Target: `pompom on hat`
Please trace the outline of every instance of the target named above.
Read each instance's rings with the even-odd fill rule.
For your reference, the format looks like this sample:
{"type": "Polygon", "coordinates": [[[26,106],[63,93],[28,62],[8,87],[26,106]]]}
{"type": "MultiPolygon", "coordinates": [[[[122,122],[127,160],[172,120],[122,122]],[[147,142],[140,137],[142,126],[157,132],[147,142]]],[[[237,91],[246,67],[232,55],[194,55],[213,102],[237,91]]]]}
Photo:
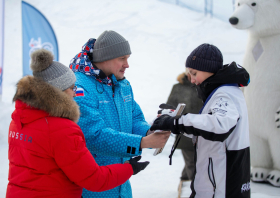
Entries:
{"type": "Polygon", "coordinates": [[[216,46],[209,44],[202,44],[192,51],[190,55],[188,57],[186,61],[186,67],[202,71],[208,72],[215,73],[223,67],[223,57],[221,52],[216,46]]]}
{"type": "Polygon", "coordinates": [[[51,52],[45,49],[41,49],[37,50],[31,54],[31,64],[30,66],[33,72],[33,76],[42,80],[63,91],[75,84],[76,80],[76,78],[72,70],[71,70],[67,67],[59,62],[53,61],[54,58],[51,52]]]}

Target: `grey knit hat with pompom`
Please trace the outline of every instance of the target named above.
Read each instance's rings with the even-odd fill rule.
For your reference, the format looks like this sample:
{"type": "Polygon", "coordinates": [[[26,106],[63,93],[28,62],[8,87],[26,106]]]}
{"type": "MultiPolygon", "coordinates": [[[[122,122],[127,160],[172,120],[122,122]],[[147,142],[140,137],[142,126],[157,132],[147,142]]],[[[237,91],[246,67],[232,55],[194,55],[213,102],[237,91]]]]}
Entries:
{"type": "Polygon", "coordinates": [[[42,80],[63,91],[75,84],[76,80],[76,78],[72,70],[71,70],[67,67],[59,62],[53,61],[54,58],[51,52],[47,50],[43,49],[38,49],[40,50],[37,50],[31,54],[31,64],[30,66],[33,72],[33,76],[42,80]]]}

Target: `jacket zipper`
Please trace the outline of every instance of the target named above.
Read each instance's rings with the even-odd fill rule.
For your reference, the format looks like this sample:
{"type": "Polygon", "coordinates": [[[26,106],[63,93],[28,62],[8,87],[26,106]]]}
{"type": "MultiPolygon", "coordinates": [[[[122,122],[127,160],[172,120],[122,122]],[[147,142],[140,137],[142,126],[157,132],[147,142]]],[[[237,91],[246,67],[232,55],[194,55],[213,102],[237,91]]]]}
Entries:
{"type": "Polygon", "coordinates": [[[114,104],[117,112],[119,122],[120,130],[122,130],[120,118],[119,111],[118,111],[114,96],[115,94],[115,88],[114,84],[112,84],[112,88],[113,96],[112,94],[114,104]]]}
{"type": "Polygon", "coordinates": [[[213,186],[214,194],[213,193],[213,198],[215,197],[216,184],[215,179],[213,168],[213,161],[211,157],[209,158],[208,173],[209,179],[213,186]]]}
{"type": "Polygon", "coordinates": [[[112,84],[113,97],[114,99],[115,88],[114,84],[112,84]]]}

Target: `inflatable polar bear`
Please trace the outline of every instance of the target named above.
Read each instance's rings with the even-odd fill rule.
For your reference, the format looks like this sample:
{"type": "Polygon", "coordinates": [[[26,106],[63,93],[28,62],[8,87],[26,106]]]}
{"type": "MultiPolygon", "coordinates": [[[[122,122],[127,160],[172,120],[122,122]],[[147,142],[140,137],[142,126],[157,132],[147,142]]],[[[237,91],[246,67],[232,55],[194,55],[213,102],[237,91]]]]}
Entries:
{"type": "Polygon", "coordinates": [[[244,93],[248,109],[250,133],[251,153],[251,162],[252,168],[251,173],[251,180],[257,182],[267,182],[280,188],[280,107],[280,22],[280,0],[236,0],[236,8],[231,18],[229,19],[232,26],[238,29],[248,29],[249,37],[245,54],[243,65],[250,74],[251,81],[248,87],[244,89],[244,93]]]}

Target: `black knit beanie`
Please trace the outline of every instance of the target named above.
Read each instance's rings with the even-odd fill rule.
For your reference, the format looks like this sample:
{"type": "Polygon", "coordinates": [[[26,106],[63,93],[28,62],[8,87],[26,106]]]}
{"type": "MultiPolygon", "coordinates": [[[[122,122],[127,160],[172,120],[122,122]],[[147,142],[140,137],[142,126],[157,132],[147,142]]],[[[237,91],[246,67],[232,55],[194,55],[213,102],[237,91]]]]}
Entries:
{"type": "Polygon", "coordinates": [[[222,54],[219,49],[215,46],[210,44],[202,44],[192,51],[190,55],[188,57],[186,61],[186,67],[196,69],[196,70],[208,72],[215,73],[223,67],[223,58],[222,54]]]}

